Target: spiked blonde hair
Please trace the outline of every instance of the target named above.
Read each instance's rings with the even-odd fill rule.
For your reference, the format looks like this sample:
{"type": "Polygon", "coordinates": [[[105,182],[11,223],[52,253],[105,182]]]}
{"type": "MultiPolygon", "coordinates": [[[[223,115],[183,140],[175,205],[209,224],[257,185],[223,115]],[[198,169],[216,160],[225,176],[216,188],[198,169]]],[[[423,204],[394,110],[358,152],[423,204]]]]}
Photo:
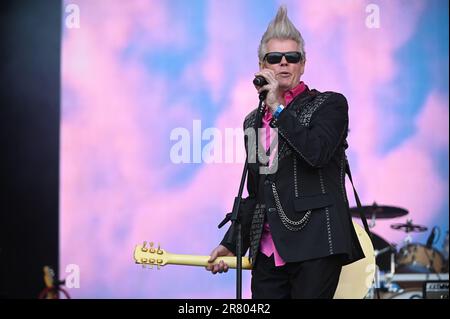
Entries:
{"type": "Polygon", "coordinates": [[[299,51],[302,55],[302,59],[304,62],[305,58],[304,41],[300,33],[287,16],[287,10],[285,6],[280,6],[274,19],[270,23],[262,38],[258,49],[258,53],[259,61],[263,62],[264,57],[267,52],[267,48],[266,46],[269,40],[274,39],[289,39],[293,40],[298,43],[299,47],[299,51]]]}

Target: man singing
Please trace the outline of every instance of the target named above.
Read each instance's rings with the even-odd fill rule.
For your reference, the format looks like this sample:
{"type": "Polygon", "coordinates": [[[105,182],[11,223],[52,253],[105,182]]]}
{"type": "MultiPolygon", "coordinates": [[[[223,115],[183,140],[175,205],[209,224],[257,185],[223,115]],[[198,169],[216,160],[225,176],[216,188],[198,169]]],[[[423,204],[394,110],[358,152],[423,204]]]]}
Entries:
{"type": "MultiPolygon", "coordinates": [[[[348,105],[345,97],[339,93],[310,90],[301,78],[304,72],[306,59],[303,37],[288,18],[286,7],[280,7],[275,18],[269,25],[261,40],[258,50],[259,72],[254,75],[263,77],[268,84],[256,87],[258,93],[266,91],[264,114],[261,125],[268,134],[259,139],[259,146],[270,151],[271,136],[278,133],[278,144],[268,163],[250,163],[247,178],[248,197],[242,200],[239,214],[242,226],[243,252],[249,248],[253,266],[251,283],[252,299],[305,298],[333,298],[339,279],[342,266],[365,257],[352,224],[345,187],[345,174],[348,122],[348,105]],[[260,166],[274,164],[273,155],[276,156],[277,169],[272,173],[261,173],[260,166]]],[[[220,245],[212,251],[209,262],[213,262],[218,256],[235,256],[236,237],[231,238],[229,229],[220,245]]],[[[244,129],[255,127],[257,110],[253,110],[244,120],[244,129]]],[[[214,274],[228,271],[228,265],[222,262],[216,265],[211,264],[206,268],[214,274]]],[[[249,139],[246,143],[247,153],[251,148],[249,139]]]]}

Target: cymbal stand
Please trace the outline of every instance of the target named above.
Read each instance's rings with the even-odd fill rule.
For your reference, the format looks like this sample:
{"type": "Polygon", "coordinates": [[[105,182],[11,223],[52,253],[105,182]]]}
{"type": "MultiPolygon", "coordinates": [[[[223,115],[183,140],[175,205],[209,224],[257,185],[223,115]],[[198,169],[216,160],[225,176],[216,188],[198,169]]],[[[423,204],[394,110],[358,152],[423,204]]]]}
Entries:
{"type": "Polygon", "coordinates": [[[376,223],[376,214],[374,211],[371,215],[370,223],[369,224],[369,228],[371,228],[375,227],[376,223]]]}
{"type": "Polygon", "coordinates": [[[404,242],[404,246],[405,246],[411,243],[412,241],[412,237],[408,231],[407,234],[407,235],[403,241],[404,242]]]}
{"type": "Polygon", "coordinates": [[[381,287],[380,282],[380,277],[381,279],[379,267],[376,265],[375,266],[374,280],[369,290],[367,298],[370,299],[380,299],[380,291],[381,287]]]}
{"type": "MultiPolygon", "coordinates": [[[[406,236],[404,240],[403,239],[404,245],[405,246],[411,243],[412,241],[412,236],[410,234],[410,229],[408,228],[405,229],[406,235],[406,236]]],[[[412,219],[407,219],[407,224],[411,224],[412,226],[412,219]]]]}
{"type": "Polygon", "coordinates": [[[390,252],[390,270],[389,272],[385,274],[386,284],[387,291],[392,292],[396,292],[396,286],[393,282],[393,278],[395,274],[395,270],[396,266],[395,261],[395,251],[391,246],[385,248],[389,248],[390,252]]]}

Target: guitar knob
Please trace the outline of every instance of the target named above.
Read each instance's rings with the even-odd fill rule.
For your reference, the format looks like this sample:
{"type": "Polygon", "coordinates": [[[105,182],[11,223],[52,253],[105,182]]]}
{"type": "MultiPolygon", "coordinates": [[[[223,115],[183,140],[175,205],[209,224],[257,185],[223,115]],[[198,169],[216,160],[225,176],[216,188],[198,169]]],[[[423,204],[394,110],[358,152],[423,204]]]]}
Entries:
{"type": "Polygon", "coordinates": [[[158,247],[157,254],[163,254],[163,252],[160,248],[160,244],[158,244],[158,247]]]}
{"type": "Polygon", "coordinates": [[[141,251],[145,252],[149,251],[148,250],[146,247],[147,242],[145,241],[144,241],[142,246],[141,251]]]}

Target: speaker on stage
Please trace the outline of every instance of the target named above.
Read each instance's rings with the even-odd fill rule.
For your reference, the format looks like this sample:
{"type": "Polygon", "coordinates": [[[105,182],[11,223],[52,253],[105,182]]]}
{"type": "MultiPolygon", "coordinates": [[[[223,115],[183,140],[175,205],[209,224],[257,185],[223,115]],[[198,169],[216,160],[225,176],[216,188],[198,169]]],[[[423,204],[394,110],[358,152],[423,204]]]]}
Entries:
{"type": "Polygon", "coordinates": [[[449,299],[449,281],[427,281],[423,283],[423,298],[426,299],[449,299]]]}

